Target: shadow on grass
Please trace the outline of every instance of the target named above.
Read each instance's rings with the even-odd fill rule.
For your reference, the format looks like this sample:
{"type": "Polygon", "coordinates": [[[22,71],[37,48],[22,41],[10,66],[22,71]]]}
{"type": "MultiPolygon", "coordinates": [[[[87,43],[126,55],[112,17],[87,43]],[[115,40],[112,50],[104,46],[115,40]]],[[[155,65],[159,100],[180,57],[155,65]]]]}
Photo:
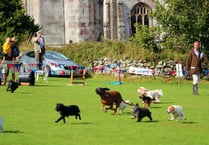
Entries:
{"type": "Polygon", "coordinates": [[[151,106],[151,108],[155,108],[156,109],[161,108],[163,107],[157,106],[151,106]]]}
{"type": "Polygon", "coordinates": [[[196,122],[188,121],[190,122],[185,121],[181,123],[186,124],[196,124],[196,122]]]}
{"type": "Polygon", "coordinates": [[[175,102],[161,102],[159,103],[153,103],[156,104],[173,104],[175,102]]]}
{"type": "Polygon", "coordinates": [[[132,113],[130,112],[125,112],[119,113],[119,112],[115,115],[132,115],[132,113]]]}
{"type": "Polygon", "coordinates": [[[32,94],[32,92],[19,92],[22,94],[32,94]]]}
{"type": "Polygon", "coordinates": [[[151,120],[153,121],[148,120],[144,121],[142,120],[143,123],[157,123],[161,121],[158,120],[151,120]]]}
{"type": "Polygon", "coordinates": [[[35,87],[50,87],[48,88],[55,87],[64,87],[61,85],[54,85],[42,84],[37,84],[39,85],[35,85],[35,87]]]}
{"type": "Polygon", "coordinates": [[[70,123],[73,125],[90,125],[95,124],[97,123],[85,122],[79,122],[77,123],[70,123]]]}
{"type": "Polygon", "coordinates": [[[2,133],[16,133],[14,134],[19,133],[24,133],[18,130],[6,130],[2,133]]]}

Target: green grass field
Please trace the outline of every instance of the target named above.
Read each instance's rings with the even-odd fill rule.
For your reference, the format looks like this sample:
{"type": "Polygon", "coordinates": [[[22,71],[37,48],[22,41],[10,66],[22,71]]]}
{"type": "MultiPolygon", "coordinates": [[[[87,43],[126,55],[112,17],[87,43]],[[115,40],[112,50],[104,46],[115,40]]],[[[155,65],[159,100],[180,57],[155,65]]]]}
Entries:
{"type": "Polygon", "coordinates": [[[49,82],[47,85],[41,77],[35,86],[20,86],[15,93],[6,92],[6,86],[0,86],[0,115],[4,120],[5,133],[0,133],[0,145],[137,145],[178,145],[209,145],[208,134],[209,136],[209,98],[208,83],[199,83],[199,96],[193,96],[191,92],[192,88],[192,82],[183,82],[180,88],[177,82],[168,83],[157,81],[129,81],[125,82],[121,85],[114,85],[108,84],[112,80],[100,79],[86,79],[86,86],[69,86],[70,78],[49,78],[49,82]],[[132,121],[129,107],[121,114],[111,115],[111,110],[105,113],[100,110],[100,98],[95,92],[95,87],[108,87],[112,90],[120,91],[124,100],[129,100],[134,103],[141,102],[138,98],[136,91],[139,86],[143,86],[149,89],[161,89],[165,92],[160,104],[152,104],[150,109],[152,112],[153,121],[151,123],[148,118],[144,118],[141,123],[137,123],[136,119],[132,121]],[[75,104],[80,107],[82,120],[77,120],[73,117],[66,118],[66,125],[61,120],[58,124],[53,122],[60,116],[55,110],[55,106],[57,102],[63,103],[66,105],[75,104]],[[178,122],[174,121],[169,123],[168,118],[170,117],[166,112],[167,107],[173,104],[183,105],[185,115],[188,119],[178,122]]]}

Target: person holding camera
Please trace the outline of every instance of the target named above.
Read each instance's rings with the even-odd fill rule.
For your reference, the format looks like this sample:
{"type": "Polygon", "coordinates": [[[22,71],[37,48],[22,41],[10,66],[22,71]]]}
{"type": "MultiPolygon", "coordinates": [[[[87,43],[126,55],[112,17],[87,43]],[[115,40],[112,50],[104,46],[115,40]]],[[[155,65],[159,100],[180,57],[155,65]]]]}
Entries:
{"type": "Polygon", "coordinates": [[[45,53],[45,42],[44,37],[43,37],[41,32],[39,30],[38,32],[36,32],[34,40],[33,38],[34,45],[35,59],[39,69],[41,69],[41,67],[43,64],[42,65],[43,61],[43,57],[45,53]]]}

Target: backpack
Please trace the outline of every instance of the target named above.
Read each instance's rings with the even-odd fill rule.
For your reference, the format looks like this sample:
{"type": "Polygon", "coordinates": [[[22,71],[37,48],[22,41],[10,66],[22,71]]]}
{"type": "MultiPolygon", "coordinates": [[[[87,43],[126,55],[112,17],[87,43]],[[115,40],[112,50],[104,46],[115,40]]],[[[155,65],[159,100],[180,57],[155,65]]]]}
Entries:
{"type": "Polygon", "coordinates": [[[15,57],[19,56],[19,49],[16,45],[12,47],[11,54],[14,58],[15,57]]]}
{"type": "Polygon", "coordinates": [[[45,45],[44,38],[42,37],[40,38],[39,39],[39,43],[41,50],[42,53],[45,53],[45,45]]]}

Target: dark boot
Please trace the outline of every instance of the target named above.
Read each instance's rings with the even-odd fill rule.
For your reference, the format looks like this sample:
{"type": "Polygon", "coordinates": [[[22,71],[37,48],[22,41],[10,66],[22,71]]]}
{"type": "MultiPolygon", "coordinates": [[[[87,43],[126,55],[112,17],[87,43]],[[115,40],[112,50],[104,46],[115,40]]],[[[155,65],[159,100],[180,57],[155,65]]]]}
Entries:
{"type": "Polygon", "coordinates": [[[196,95],[198,95],[198,84],[196,84],[195,88],[196,86],[196,95]]]}
{"type": "Polygon", "coordinates": [[[193,84],[193,95],[195,95],[195,84],[193,84]]]}
{"type": "Polygon", "coordinates": [[[193,95],[198,95],[198,84],[193,84],[193,95]]]}

